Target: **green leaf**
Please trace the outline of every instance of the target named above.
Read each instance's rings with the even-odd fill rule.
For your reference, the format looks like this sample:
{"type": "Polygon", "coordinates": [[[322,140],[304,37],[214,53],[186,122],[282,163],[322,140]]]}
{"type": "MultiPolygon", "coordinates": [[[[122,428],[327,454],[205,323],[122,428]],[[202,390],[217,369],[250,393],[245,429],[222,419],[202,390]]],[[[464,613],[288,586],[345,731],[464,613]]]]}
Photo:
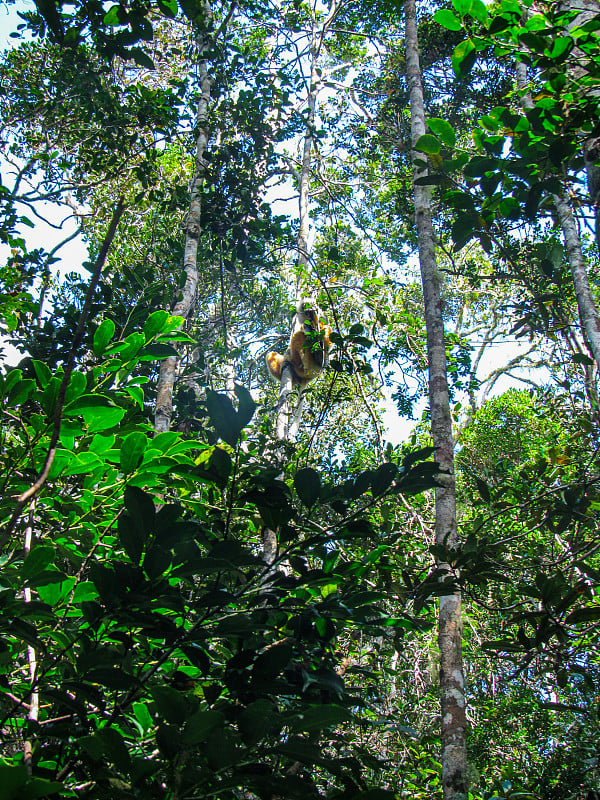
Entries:
{"type": "MultiPolygon", "coordinates": [[[[42,585],[36,580],[36,589],[39,596],[42,601],[52,606],[65,599],[71,592],[76,581],[76,578],[72,577],[59,582],[42,585]]],[[[65,575],[62,573],[57,573],[60,575],[65,575]]]]}
{"type": "Polygon", "coordinates": [[[207,393],[206,405],[210,420],[214,427],[219,437],[232,446],[235,446],[238,440],[242,426],[239,425],[238,416],[233,406],[231,399],[226,395],[209,390],[207,393]]]}
{"type": "Polygon", "coordinates": [[[244,387],[239,385],[235,385],[235,393],[238,399],[238,410],[237,414],[240,430],[244,428],[250,421],[257,407],[249,391],[244,387]]]}
{"type": "Polygon", "coordinates": [[[461,17],[463,17],[471,12],[471,7],[473,4],[473,0],[452,0],[452,4],[457,14],[460,14],[461,17]]]}
{"type": "Polygon", "coordinates": [[[22,405],[36,389],[36,381],[30,378],[26,378],[17,382],[12,388],[8,396],[7,405],[9,407],[15,408],[22,405]]]}
{"type": "Polygon", "coordinates": [[[271,702],[265,698],[261,698],[247,705],[238,720],[238,726],[244,742],[247,745],[254,745],[269,734],[275,731],[279,731],[283,723],[282,719],[271,702]]]}
{"type": "Polygon", "coordinates": [[[73,371],[71,374],[65,395],[65,405],[70,404],[78,398],[83,395],[87,387],[87,380],[85,375],[78,371],[73,371]]]}
{"type": "Polygon", "coordinates": [[[66,468],[62,474],[68,476],[82,474],[88,474],[92,472],[97,468],[103,464],[103,463],[95,453],[89,452],[84,452],[76,455],[74,458],[70,459],[66,468]]]}
{"type": "Polygon", "coordinates": [[[62,783],[52,782],[38,778],[29,779],[24,765],[13,766],[6,764],[0,764],[0,800],[35,800],[39,798],[55,796],[64,788],[62,783]]]}
{"type": "Polygon", "coordinates": [[[170,316],[168,312],[163,310],[152,312],[144,324],[143,331],[146,341],[148,341],[158,334],[170,329],[167,323],[169,322],[170,316]]]}
{"type": "Polygon", "coordinates": [[[175,19],[177,12],[177,4],[176,0],[157,0],[157,4],[160,11],[166,16],[171,19],[175,19]]]}
{"type": "Polygon", "coordinates": [[[169,553],[155,542],[147,551],[143,561],[142,567],[150,581],[154,581],[161,577],[171,566],[172,559],[169,553]]]}
{"type": "Polygon", "coordinates": [[[142,526],[137,521],[127,514],[122,514],[119,518],[117,526],[119,537],[125,551],[133,563],[138,565],[140,561],[145,541],[147,537],[142,526]]]}
{"type": "Polygon", "coordinates": [[[126,476],[135,471],[141,462],[148,443],[147,435],[140,431],[135,431],[130,434],[122,441],[120,449],[120,469],[126,476]]]}
{"type": "Polygon", "coordinates": [[[93,561],[90,565],[90,576],[93,583],[95,585],[102,600],[106,602],[112,603],[118,594],[119,586],[116,574],[113,569],[109,568],[104,564],[97,561],[93,561]]]}
{"type": "Polygon", "coordinates": [[[319,475],[313,468],[304,468],[296,472],[294,480],[294,486],[302,503],[310,508],[316,503],[320,496],[321,490],[321,480],[319,475]]]}
{"type": "Polygon", "coordinates": [[[153,721],[151,716],[145,703],[138,702],[132,704],[132,710],[135,717],[144,732],[147,732],[153,725],[153,721]]]}
{"type": "Polygon", "coordinates": [[[566,619],[566,624],[574,624],[582,622],[586,623],[600,620],[600,605],[593,607],[586,607],[577,609],[570,613],[566,619]]]}
{"type": "Polygon", "coordinates": [[[100,407],[94,408],[89,407],[79,411],[87,424],[89,433],[94,433],[110,429],[116,426],[122,420],[125,415],[125,410],[115,406],[111,407],[100,407]]]}
{"type": "Polygon", "coordinates": [[[468,13],[475,19],[485,26],[488,20],[488,12],[485,3],[481,0],[471,0],[471,6],[468,13]]]}
{"type": "Polygon", "coordinates": [[[122,735],[115,727],[106,727],[89,736],[81,737],[77,742],[94,760],[99,761],[106,759],[112,762],[120,769],[125,770],[129,767],[130,761],[130,755],[122,735]]]}
{"type": "Polygon", "coordinates": [[[35,359],[31,362],[33,367],[36,374],[37,381],[40,387],[40,388],[44,389],[50,380],[52,376],[50,370],[45,363],[35,359]]]}
{"type": "Polygon", "coordinates": [[[491,22],[488,30],[489,34],[493,35],[501,32],[507,29],[511,24],[511,18],[507,15],[498,15],[493,18],[491,22]]]}
{"type": "Polygon", "coordinates": [[[25,559],[23,564],[21,573],[23,578],[27,581],[31,582],[37,575],[45,570],[54,560],[56,554],[54,546],[48,545],[35,545],[28,554],[25,559]]]}
{"type": "Polygon", "coordinates": [[[553,39],[552,45],[552,49],[550,54],[550,58],[558,62],[563,61],[571,51],[574,45],[572,38],[568,36],[558,36],[553,39]]]}
{"type": "Polygon", "coordinates": [[[464,16],[470,12],[472,4],[472,0],[453,0],[452,4],[459,15],[464,16]]]}
{"type": "Polygon", "coordinates": [[[324,705],[310,708],[309,708],[289,721],[290,730],[297,731],[311,732],[321,730],[338,725],[342,723],[349,722],[353,719],[352,714],[345,707],[334,705],[324,705]]]}
{"type": "MultiPolygon", "coordinates": [[[[111,399],[105,395],[97,394],[86,394],[79,397],[65,409],[65,416],[72,416],[81,415],[89,427],[88,429],[90,433],[98,432],[114,426],[119,423],[125,414],[124,410],[114,405],[111,399]]],[[[47,391],[51,383],[46,390],[47,391]]]]}
{"type": "Polygon", "coordinates": [[[161,717],[168,722],[172,722],[178,724],[182,724],[188,718],[189,703],[184,693],[177,690],[169,686],[152,686],[150,691],[158,712],[161,717]]]}
{"type": "Polygon", "coordinates": [[[448,178],[444,175],[440,174],[431,174],[415,179],[414,184],[422,186],[436,185],[449,184],[448,178]]]}
{"type": "Polygon", "coordinates": [[[48,416],[52,417],[55,411],[56,401],[61,382],[61,379],[57,376],[53,376],[45,387],[42,395],[40,401],[43,409],[48,416]]]}
{"type": "Polygon", "coordinates": [[[158,448],[161,452],[165,453],[180,439],[180,435],[174,431],[166,431],[155,436],[152,441],[152,448],[158,448]]]}
{"type": "Polygon", "coordinates": [[[144,404],[144,393],[143,389],[139,386],[125,386],[124,388],[127,393],[137,404],[139,408],[143,410],[144,404]]]}
{"type": "Polygon", "coordinates": [[[104,17],[104,24],[107,26],[116,26],[120,25],[120,22],[118,13],[120,6],[116,5],[111,7],[104,17]]]}
{"type": "Polygon", "coordinates": [[[437,137],[431,134],[422,134],[414,145],[414,149],[421,152],[429,154],[436,154],[440,152],[441,148],[441,144],[437,137]]]}
{"type": "Polygon", "coordinates": [[[308,687],[313,686],[331,693],[339,699],[343,697],[345,690],[344,681],[333,670],[327,669],[321,669],[311,673],[303,672],[304,681],[303,686],[303,691],[307,691],[308,687]]]}
{"type": "Polygon", "coordinates": [[[4,396],[8,395],[15,384],[22,379],[23,375],[22,370],[18,369],[14,369],[8,372],[2,383],[4,396]]]}
{"type": "Polygon", "coordinates": [[[85,581],[76,585],[73,597],[73,602],[76,603],[94,600],[99,596],[95,584],[90,581],[85,581]]]}
{"type": "Polygon", "coordinates": [[[476,477],[476,483],[478,491],[480,495],[484,502],[489,503],[491,497],[489,488],[487,484],[482,480],[476,477]]]}
{"type": "Polygon", "coordinates": [[[453,31],[459,31],[462,27],[462,23],[450,9],[441,9],[436,11],[433,17],[433,20],[446,29],[453,31]]]}
{"type": "Polygon", "coordinates": [[[452,64],[454,72],[459,78],[467,75],[471,69],[476,59],[476,51],[474,43],[471,39],[467,39],[459,44],[455,49],[452,56],[452,64]]]}
{"type": "Polygon", "coordinates": [[[186,743],[190,745],[196,745],[207,740],[208,738],[216,729],[223,728],[225,720],[224,716],[221,712],[208,710],[209,711],[199,711],[192,715],[186,724],[183,731],[183,738],[186,743]]]}
{"type": "Polygon", "coordinates": [[[155,517],[156,515],[154,501],[151,495],[145,492],[141,488],[134,486],[126,486],[124,496],[125,505],[130,516],[139,524],[141,528],[147,532],[152,532],[155,528],[155,517]]]}
{"type": "Polygon", "coordinates": [[[93,350],[95,355],[101,356],[114,335],[115,331],[115,325],[113,321],[109,319],[105,319],[99,326],[94,333],[93,342],[93,350]]]}
{"type": "Polygon", "coordinates": [[[155,68],[154,62],[152,60],[145,52],[142,48],[138,47],[132,47],[129,52],[129,56],[140,66],[147,69],[154,70],[155,68]]]}
{"type": "Polygon", "coordinates": [[[143,348],[139,356],[141,361],[146,361],[161,360],[170,357],[178,357],[179,355],[178,351],[170,345],[158,343],[154,343],[143,348]]]}
{"type": "Polygon", "coordinates": [[[75,455],[72,451],[60,448],[58,448],[55,453],[53,461],[50,470],[49,477],[51,480],[57,477],[75,457],[75,455]]]}
{"type": "Polygon", "coordinates": [[[232,733],[226,730],[216,729],[208,741],[206,748],[207,761],[211,768],[218,771],[232,765],[243,757],[243,751],[235,745],[232,733]]]}
{"type": "Polygon", "coordinates": [[[446,120],[439,118],[430,118],[426,123],[435,136],[443,142],[448,147],[453,147],[456,143],[456,135],[454,130],[450,124],[446,120]]]}
{"type": "Polygon", "coordinates": [[[372,473],[371,482],[372,491],[374,495],[379,495],[384,493],[390,486],[398,473],[398,466],[392,462],[387,462],[382,464],[372,473]]]}
{"type": "Polygon", "coordinates": [[[591,366],[594,364],[594,359],[586,354],[582,353],[575,353],[572,357],[573,363],[581,364],[591,366]]]}
{"type": "Polygon", "coordinates": [[[269,648],[259,655],[256,660],[252,669],[252,679],[253,683],[260,683],[264,681],[270,681],[277,677],[285,668],[288,664],[292,656],[292,647],[286,643],[280,643],[269,648]]]}

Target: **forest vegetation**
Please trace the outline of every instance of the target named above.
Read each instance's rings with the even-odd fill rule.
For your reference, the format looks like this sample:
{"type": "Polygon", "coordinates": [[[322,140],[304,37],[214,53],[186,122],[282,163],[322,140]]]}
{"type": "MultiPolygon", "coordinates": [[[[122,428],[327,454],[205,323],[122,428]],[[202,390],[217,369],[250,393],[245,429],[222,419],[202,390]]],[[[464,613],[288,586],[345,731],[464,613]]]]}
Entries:
{"type": "Polygon", "coordinates": [[[0,799],[202,800],[598,800],[600,796],[600,259],[600,1],[578,0],[2,0],[11,40],[0,57],[0,735],[0,799]],[[88,253],[82,264],[73,256],[75,241],[88,253]]]}

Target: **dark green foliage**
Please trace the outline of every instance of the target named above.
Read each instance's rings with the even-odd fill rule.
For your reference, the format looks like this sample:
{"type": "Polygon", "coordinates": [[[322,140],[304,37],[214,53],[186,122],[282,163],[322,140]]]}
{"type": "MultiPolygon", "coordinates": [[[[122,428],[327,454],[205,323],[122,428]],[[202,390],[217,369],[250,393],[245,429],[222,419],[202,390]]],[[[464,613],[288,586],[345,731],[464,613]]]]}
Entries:
{"type": "MultiPolygon", "coordinates": [[[[139,385],[131,374],[150,347],[171,334],[170,315],[157,311],[140,331],[114,342],[114,325],[103,323],[93,337],[97,355],[71,377],[61,440],[47,485],[32,507],[30,521],[35,535],[26,558],[15,537],[4,558],[2,585],[3,753],[15,759],[5,784],[15,781],[15,796],[26,797],[59,789],[63,797],[76,796],[75,784],[87,783],[86,797],[170,797],[164,786],[176,783],[187,797],[234,796],[238,787],[268,798],[275,792],[315,794],[325,778],[351,798],[366,786],[359,760],[334,756],[344,727],[355,724],[356,702],[336,673],[336,644],[350,629],[381,635],[383,623],[413,626],[409,613],[394,619],[384,617],[385,591],[365,598],[360,586],[366,574],[376,576],[380,559],[348,556],[333,562],[329,556],[334,545],[376,534],[369,518],[374,498],[431,487],[435,469],[417,453],[400,469],[393,463],[356,477],[352,485],[320,487],[319,474],[307,468],[296,472],[294,483],[303,504],[331,518],[318,535],[268,464],[260,462],[251,437],[242,451],[238,443],[255,410],[247,390],[237,386],[238,408],[216,391],[207,395],[208,422],[216,432],[190,441],[174,432],[150,438],[129,388],[139,385]],[[260,530],[265,513],[284,543],[280,559],[294,563],[294,573],[267,567],[260,557],[260,530]],[[23,741],[31,741],[35,779],[31,782],[21,766],[23,741]],[[34,649],[37,666],[33,684],[26,675],[26,645],[34,649]],[[39,697],[39,717],[30,720],[27,711],[34,690],[39,697]],[[110,388],[109,376],[118,370],[120,385],[110,388]],[[344,514],[332,512],[343,497],[344,514]]],[[[16,369],[6,375],[3,386],[7,411],[4,445],[3,519],[10,513],[13,496],[24,488],[29,468],[43,457],[53,405],[49,395],[42,405],[33,392],[48,390],[54,379],[41,362],[33,362],[32,379],[16,369]]]]}

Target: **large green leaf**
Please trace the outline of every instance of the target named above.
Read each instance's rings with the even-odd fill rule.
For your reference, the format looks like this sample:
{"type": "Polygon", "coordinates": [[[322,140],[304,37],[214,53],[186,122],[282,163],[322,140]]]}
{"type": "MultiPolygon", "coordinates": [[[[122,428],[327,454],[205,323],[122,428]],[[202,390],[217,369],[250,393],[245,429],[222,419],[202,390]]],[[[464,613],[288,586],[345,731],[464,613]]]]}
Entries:
{"type": "Polygon", "coordinates": [[[441,148],[441,144],[437,137],[431,134],[422,134],[414,145],[414,149],[427,154],[436,154],[440,152],[441,148]]]}
{"type": "Polygon", "coordinates": [[[428,126],[432,132],[436,136],[448,147],[453,147],[456,143],[456,134],[450,123],[443,119],[439,118],[430,118],[426,121],[428,126]]]}
{"type": "Polygon", "coordinates": [[[237,442],[245,422],[241,422],[231,400],[227,395],[218,393],[213,391],[208,391],[206,403],[209,416],[218,436],[231,446],[235,446],[237,442]]]}
{"type": "Polygon", "coordinates": [[[462,27],[462,23],[450,9],[440,9],[434,13],[433,20],[450,31],[459,31],[462,27]]]}
{"type": "Polygon", "coordinates": [[[114,335],[115,331],[115,325],[113,321],[109,319],[105,319],[99,326],[94,333],[93,344],[93,350],[96,356],[101,356],[104,352],[108,344],[114,335]]]}
{"type": "Polygon", "coordinates": [[[452,63],[453,69],[458,78],[463,77],[469,73],[475,62],[477,53],[475,45],[471,39],[467,39],[456,46],[452,56],[452,63]]]}
{"type": "Polygon", "coordinates": [[[125,505],[130,516],[143,529],[149,532],[154,531],[155,526],[156,512],[153,497],[138,487],[129,485],[125,489],[124,495],[125,505]]]}
{"type": "Polygon", "coordinates": [[[140,431],[134,431],[122,440],[120,451],[120,463],[121,471],[126,475],[135,471],[141,462],[148,443],[147,435],[140,431]]]}
{"type": "Polygon", "coordinates": [[[313,468],[304,468],[297,471],[294,480],[294,486],[300,498],[304,505],[311,507],[316,503],[320,496],[321,488],[321,482],[319,474],[313,468]]]}
{"type": "Polygon", "coordinates": [[[34,581],[36,576],[47,568],[54,561],[56,554],[55,548],[50,545],[36,545],[30,551],[24,561],[21,572],[23,578],[30,582],[34,581]]]}
{"type": "Polygon", "coordinates": [[[152,686],[150,691],[159,715],[168,722],[182,724],[189,717],[189,703],[184,693],[177,690],[169,686],[152,686]]]}
{"type": "Polygon", "coordinates": [[[186,743],[190,745],[196,745],[207,740],[210,735],[217,729],[221,729],[225,721],[224,715],[218,711],[204,710],[206,711],[199,711],[192,715],[187,722],[183,731],[183,738],[186,743]]]}

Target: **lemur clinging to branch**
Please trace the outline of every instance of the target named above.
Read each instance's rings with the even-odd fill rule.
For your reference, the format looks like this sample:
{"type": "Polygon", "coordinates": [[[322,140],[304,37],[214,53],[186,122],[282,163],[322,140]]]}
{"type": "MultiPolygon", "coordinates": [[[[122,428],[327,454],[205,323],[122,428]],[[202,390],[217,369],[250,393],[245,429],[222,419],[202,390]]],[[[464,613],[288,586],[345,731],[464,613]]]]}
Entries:
{"type": "Polygon", "coordinates": [[[292,371],[293,383],[304,388],[309,381],[317,377],[328,364],[328,354],[331,347],[331,326],[323,324],[320,318],[323,314],[317,306],[312,306],[305,301],[299,301],[292,325],[292,329],[288,347],[284,355],[271,351],[267,353],[266,360],[270,373],[275,379],[280,381],[284,364],[289,364],[292,371]]]}

